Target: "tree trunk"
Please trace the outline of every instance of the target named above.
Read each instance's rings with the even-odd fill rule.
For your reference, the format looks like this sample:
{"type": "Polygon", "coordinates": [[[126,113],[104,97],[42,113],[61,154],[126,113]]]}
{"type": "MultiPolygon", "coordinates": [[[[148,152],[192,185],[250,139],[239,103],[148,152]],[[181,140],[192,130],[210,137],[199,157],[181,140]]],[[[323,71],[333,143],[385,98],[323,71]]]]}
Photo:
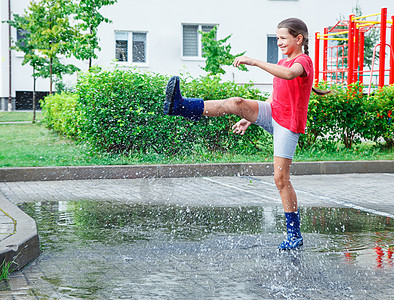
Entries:
{"type": "Polygon", "coordinates": [[[345,132],[344,135],[344,142],[345,148],[350,149],[352,148],[353,140],[353,138],[354,134],[347,132],[345,132]]]}
{"type": "Polygon", "coordinates": [[[53,60],[54,59],[50,58],[50,94],[52,94],[52,80],[53,82],[52,75],[52,70],[53,60]]]}
{"type": "Polygon", "coordinates": [[[389,149],[390,148],[394,147],[394,138],[386,137],[384,137],[385,143],[386,141],[386,145],[389,149]]]}
{"type": "MultiPolygon", "coordinates": [[[[92,57],[89,57],[89,63],[88,70],[89,72],[92,66],[92,57]]],[[[90,34],[94,33],[93,32],[93,27],[91,24],[90,29],[90,34]]]]}
{"type": "MultiPolygon", "coordinates": [[[[33,119],[32,123],[35,124],[36,122],[36,78],[37,77],[33,76],[33,119]]],[[[34,74],[34,71],[33,72],[34,74]]]]}

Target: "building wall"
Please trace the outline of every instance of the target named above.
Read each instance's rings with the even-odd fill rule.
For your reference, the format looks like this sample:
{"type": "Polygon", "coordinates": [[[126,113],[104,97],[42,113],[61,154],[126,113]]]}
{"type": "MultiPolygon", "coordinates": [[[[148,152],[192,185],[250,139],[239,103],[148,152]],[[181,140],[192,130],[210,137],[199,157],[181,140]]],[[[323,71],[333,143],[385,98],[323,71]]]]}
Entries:
{"type": "MultiPolygon", "coordinates": [[[[195,2],[180,0],[165,1],[157,0],[119,0],[116,4],[102,9],[102,14],[113,21],[109,24],[102,24],[99,29],[101,51],[98,58],[93,64],[109,68],[130,68],[136,65],[123,62],[115,62],[115,31],[140,31],[147,32],[147,63],[136,68],[145,71],[151,71],[169,75],[190,73],[193,77],[205,74],[201,67],[205,65],[203,60],[190,60],[182,57],[182,24],[218,24],[218,38],[220,39],[232,34],[230,41],[233,53],[238,53],[246,51],[246,55],[263,60],[267,60],[267,36],[275,33],[277,24],[283,19],[290,17],[297,17],[302,19],[307,23],[310,33],[310,55],[313,59],[314,33],[321,30],[326,26],[335,24],[340,15],[348,16],[358,1],[364,14],[378,13],[381,7],[388,7],[389,16],[394,14],[394,2],[390,0],[354,0],[350,1],[336,0],[327,1],[319,0],[246,0],[240,2],[221,0],[202,0],[195,2]]],[[[12,95],[15,96],[15,91],[32,91],[32,67],[20,65],[24,57],[12,50],[12,95]]],[[[227,72],[223,79],[232,80],[242,83],[252,81],[264,90],[271,91],[272,76],[255,68],[249,67],[250,72],[243,72],[231,67],[226,67],[227,72]]],[[[0,51],[1,72],[0,77],[0,97],[8,97],[8,24],[1,24],[0,31],[1,44],[0,51]]],[[[13,13],[23,14],[30,0],[11,0],[13,13]]],[[[37,91],[49,91],[49,81],[44,79],[37,79],[37,91]]],[[[7,1],[1,0],[1,20],[7,19],[8,15],[7,1]]],[[[73,61],[83,71],[87,70],[88,66],[87,62],[73,61]]],[[[65,77],[66,83],[73,84],[76,80],[76,75],[65,77]]],[[[16,33],[13,28],[12,33],[15,39],[16,33]]]]}
{"type": "MultiPolygon", "coordinates": [[[[8,25],[0,22],[0,111],[6,109],[2,106],[8,101],[8,43],[7,39],[8,35],[8,25]]],[[[0,1],[0,20],[8,19],[8,7],[6,1],[0,1]]]]}

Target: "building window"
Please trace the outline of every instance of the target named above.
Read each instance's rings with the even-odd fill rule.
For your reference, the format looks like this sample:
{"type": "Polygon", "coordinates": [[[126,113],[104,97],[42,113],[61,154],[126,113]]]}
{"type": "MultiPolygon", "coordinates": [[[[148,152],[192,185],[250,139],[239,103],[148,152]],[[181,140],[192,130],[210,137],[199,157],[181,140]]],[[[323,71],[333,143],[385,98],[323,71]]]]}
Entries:
{"type": "Polygon", "coordinates": [[[128,62],[130,61],[134,63],[147,63],[146,56],[146,49],[147,33],[141,32],[115,32],[115,59],[120,62],[128,62]],[[131,47],[128,45],[131,44],[131,47]]]}
{"type": "Polygon", "coordinates": [[[17,29],[17,40],[22,48],[23,47],[25,46],[25,40],[27,37],[27,35],[29,32],[23,29],[19,29],[21,28],[17,29]]]}
{"type": "Polygon", "coordinates": [[[182,50],[183,48],[182,57],[198,58],[202,58],[202,49],[201,36],[200,31],[204,32],[208,32],[212,30],[216,25],[195,25],[183,24],[183,45],[182,50]]]}
{"type": "Polygon", "coordinates": [[[126,32],[117,32],[115,33],[116,45],[116,53],[115,57],[117,61],[123,62],[127,62],[128,60],[128,33],[126,32]]]}
{"type": "Polygon", "coordinates": [[[146,33],[133,33],[132,41],[133,45],[132,56],[133,57],[132,61],[134,62],[145,63],[146,61],[145,57],[146,55],[146,33]]]}
{"type": "Polygon", "coordinates": [[[276,64],[277,62],[278,64],[278,51],[279,51],[277,43],[277,39],[276,35],[274,36],[269,35],[268,37],[267,35],[267,62],[276,64]]]}

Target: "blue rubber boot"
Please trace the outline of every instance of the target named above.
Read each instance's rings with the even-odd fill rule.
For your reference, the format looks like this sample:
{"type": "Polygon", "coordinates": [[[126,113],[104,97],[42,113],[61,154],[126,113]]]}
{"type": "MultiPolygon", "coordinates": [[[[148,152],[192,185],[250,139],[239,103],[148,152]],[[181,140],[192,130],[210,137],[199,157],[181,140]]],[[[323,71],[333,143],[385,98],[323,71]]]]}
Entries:
{"type": "Polygon", "coordinates": [[[296,249],[303,245],[303,239],[301,235],[300,228],[300,215],[298,210],[297,212],[295,212],[285,213],[286,218],[287,232],[287,238],[280,244],[278,248],[281,250],[289,250],[296,249]]]}
{"type": "Polygon", "coordinates": [[[193,121],[198,121],[201,117],[203,113],[204,109],[204,103],[203,99],[191,98],[183,98],[180,91],[179,81],[179,77],[173,76],[169,81],[166,88],[166,98],[164,104],[164,113],[168,115],[172,115],[181,116],[193,121]]]}

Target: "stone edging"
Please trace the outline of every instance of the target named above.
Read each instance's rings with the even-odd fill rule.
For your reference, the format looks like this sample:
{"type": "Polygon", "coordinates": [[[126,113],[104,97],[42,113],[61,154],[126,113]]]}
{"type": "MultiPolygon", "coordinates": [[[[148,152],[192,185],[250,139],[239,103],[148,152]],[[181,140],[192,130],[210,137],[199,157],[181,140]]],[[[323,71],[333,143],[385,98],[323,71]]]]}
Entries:
{"type": "Polygon", "coordinates": [[[0,241],[0,262],[6,261],[7,262],[13,261],[17,264],[13,264],[10,269],[14,271],[22,268],[27,264],[35,259],[40,255],[39,240],[35,221],[20,209],[2,196],[0,194],[0,204],[2,209],[16,221],[15,233],[0,241]]]}
{"type": "MultiPolygon", "coordinates": [[[[268,176],[273,174],[273,163],[218,163],[216,164],[186,164],[164,165],[121,165],[99,166],[80,166],[58,167],[39,167],[17,168],[0,168],[0,182],[33,181],[83,180],[98,179],[124,179],[147,178],[172,178],[207,176],[234,176],[238,175],[249,176],[268,176]]],[[[345,161],[303,162],[293,162],[291,169],[292,175],[344,174],[351,173],[394,173],[394,160],[386,161],[345,161]]]]}

